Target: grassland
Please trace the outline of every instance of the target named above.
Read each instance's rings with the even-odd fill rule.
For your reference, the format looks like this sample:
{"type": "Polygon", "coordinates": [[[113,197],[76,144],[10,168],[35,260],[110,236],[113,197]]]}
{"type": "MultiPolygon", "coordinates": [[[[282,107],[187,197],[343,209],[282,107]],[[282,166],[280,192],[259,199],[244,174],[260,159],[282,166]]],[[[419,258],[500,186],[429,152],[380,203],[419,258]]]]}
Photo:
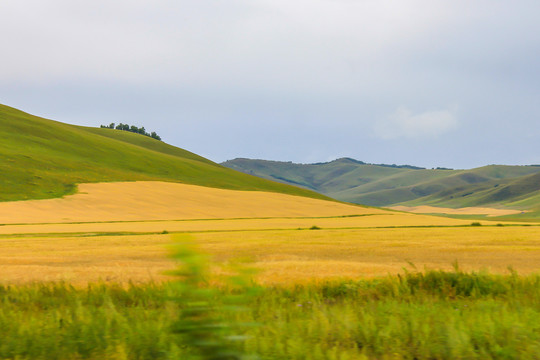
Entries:
{"type": "Polygon", "coordinates": [[[458,215],[484,215],[487,217],[498,217],[510,215],[520,214],[523,212],[519,210],[508,209],[492,208],[473,207],[457,208],[459,209],[437,207],[425,205],[420,206],[416,206],[412,207],[406,206],[395,206],[391,207],[391,209],[408,212],[423,214],[435,214],[458,215]]]}
{"type": "Polygon", "coordinates": [[[216,219],[276,217],[323,216],[379,214],[388,214],[388,211],[305,197],[259,191],[242,191],[211,188],[201,186],[164,182],[125,182],[90,184],[80,184],[78,194],[65,196],[64,198],[0,203],[0,220],[4,225],[18,223],[54,223],[77,222],[128,221],[207,219],[216,219]]]}
{"type": "Polygon", "coordinates": [[[222,164],[233,169],[265,178],[311,189],[343,201],[376,206],[389,206],[400,205],[413,206],[428,205],[453,208],[474,207],[504,207],[520,210],[533,210],[536,217],[539,210],[537,198],[540,193],[540,166],[517,166],[491,165],[467,170],[437,169],[426,169],[409,166],[405,166],[368,164],[348,158],[342,158],[327,163],[307,164],[296,164],[288,162],[242,159],[233,159],[222,164]]]}
{"type": "Polygon", "coordinates": [[[92,128],[71,125],[37,117],[4,105],[0,105],[0,137],[2,141],[0,145],[0,201],[55,198],[74,193],[79,183],[148,180],[176,182],[219,188],[245,190],[259,190],[319,198],[326,198],[314,192],[258,178],[228,169],[190,152],[141,135],[112,129],[92,128]]]}
{"type": "Polygon", "coordinates": [[[63,280],[80,284],[102,280],[122,283],[166,280],[163,272],[173,264],[167,256],[167,246],[173,233],[190,233],[203,250],[215,257],[217,270],[234,257],[251,258],[260,271],[258,282],[270,284],[287,284],[339,278],[371,277],[398,273],[411,262],[420,268],[448,269],[455,260],[468,270],[488,269],[495,272],[506,272],[509,265],[523,273],[537,272],[540,259],[540,230],[535,224],[511,223],[502,224],[485,220],[478,222],[481,226],[471,226],[472,221],[383,210],[284,194],[217,189],[183,184],[155,182],[130,182],[122,183],[85,184],[80,186],[81,193],[58,199],[37,200],[0,203],[0,215],[4,224],[0,227],[0,270],[3,282],[14,283],[63,280]]]}
{"type": "MultiPolygon", "coordinates": [[[[540,227],[467,226],[461,227],[381,228],[346,228],[313,230],[305,229],[210,231],[203,230],[190,233],[196,243],[214,259],[215,270],[219,273],[236,257],[251,259],[253,266],[259,269],[257,279],[260,283],[287,285],[333,279],[350,279],[382,276],[401,273],[413,263],[418,269],[450,269],[456,260],[464,270],[488,270],[494,273],[508,273],[509,266],[522,274],[538,272],[540,261],[540,227]]],[[[171,234],[149,233],[132,234],[97,233],[61,234],[6,235],[0,236],[0,269],[3,284],[22,284],[37,281],[67,281],[74,284],[82,285],[100,280],[119,283],[161,281],[169,279],[164,272],[174,266],[168,256],[171,234]]],[[[317,224],[317,218],[307,224],[317,224]]]]}
{"type": "Polygon", "coordinates": [[[242,359],[238,356],[219,357],[218,349],[257,356],[262,359],[534,359],[540,356],[539,295],[540,227],[534,223],[499,223],[482,219],[476,227],[468,220],[411,214],[275,193],[228,190],[158,182],[131,182],[80,185],[80,193],[55,199],[0,203],[0,214],[4,224],[0,226],[0,359],[242,359]],[[170,255],[176,239],[188,236],[211,261],[211,273],[190,287],[188,280],[177,281],[169,274],[178,264],[170,255]],[[236,260],[249,258],[249,266],[256,269],[254,284],[243,289],[225,282],[236,260]]]}
{"type": "Polygon", "coordinates": [[[261,271],[257,279],[262,283],[285,284],[337,278],[371,277],[398,273],[411,262],[420,267],[447,268],[457,259],[465,269],[488,269],[504,273],[509,265],[524,273],[535,271],[540,260],[540,233],[537,227],[510,226],[502,227],[486,220],[483,227],[470,227],[471,221],[394,212],[272,193],[232,191],[186,185],[141,182],[143,183],[95,184],[81,187],[86,193],[59,199],[6,203],[0,204],[5,224],[0,227],[0,268],[3,283],[26,283],[34,281],[67,281],[80,284],[102,280],[122,283],[166,280],[163,272],[173,266],[167,255],[167,244],[171,243],[170,233],[190,233],[203,250],[215,257],[217,270],[234,257],[251,258],[261,271]],[[16,224],[29,215],[34,223],[16,224]],[[143,199],[134,195],[149,192],[151,196],[143,199]],[[140,220],[142,215],[154,220],[140,220]],[[277,213],[289,216],[271,217],[277,213]]]}
{"type": "Polygon", "coordinates": [[[95,285],[80,289],[64,284],[38,284],[16,287],[0,287],[0,359],[242,359],[241,354],[254,355],[261,359],[537,359],[540,355],[540,311],[537,300],[540,295],[540,277],[534,276],[471,274],[459,272],[411,273],[398,277],[304,285],[291,288],[265,287],[250,296],[237,288],[224,288],[218,291],[208,289],[183,287],[175,283],[132,285],[126,288],[112,285],[95,285]],[[196,299],[199,305],[186,301],[196,299]],[[196,319],[189,314],[196,310],[196,319]]]}
{"type": "MultiPolygon", "coordinates": [[[[0,359],[246,359],[239,354],[255,354],[261,359],[534,359],[540,358],[539,297],[540,226],[530,218],[528,223],[481,220],[458,219],[420,215],[327,201],[322,195],[234,172],[189,152],[143,136],[108,129],[84,128],[35,117],[0,105],[0,237],[0,359]],[[170,276],[177,263],[170,255],[173,242],[188,237],[199,247],[198,252],[179,252],[181,279],[170,276]],[[251,283],[241,276],[227,281],[237,258],[250,259],[250,265],[258,270],[251,283]],[[201,253],[209,254],[211,274],[205,273],[201,253]]],[[[398,169],[395,182],[411,168],[371,168],[373,177],[398,169]]],[[[320,181],[340,178],[341,164],[320,181]]],[[[530,197],[516,202],[533,205],[530,197]]]]}

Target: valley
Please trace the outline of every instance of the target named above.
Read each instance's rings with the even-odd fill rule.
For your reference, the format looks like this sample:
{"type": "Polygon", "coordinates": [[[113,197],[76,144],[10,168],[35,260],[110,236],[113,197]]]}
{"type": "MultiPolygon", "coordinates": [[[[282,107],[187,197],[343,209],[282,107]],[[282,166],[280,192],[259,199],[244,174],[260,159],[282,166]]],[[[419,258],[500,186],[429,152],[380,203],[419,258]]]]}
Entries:
{"type": "Polygon", "coordinates": [[[202,335],[224,349],[265,359],[302,359],[479,358],[502,349],[516,358],[539,353],[531,344],[538,342],[536,300],[538,296],[540,253],[540,227],[536,189],[537,167],[488,167],[473,171],[431,170],[409,167],[370,165],[347,159],[302,168],[304,178],[278,175],[264,179],[227,168],[192,153],[142,135],[109,128],[85,128],[36,117],[5,106],[0,106],[0,192],[0,359],[127,359],[216,358],[217,350],[197,341],[202,335]],[[359,193],[358,202],[393,204],[392,209],[339,201],[314,191],[322,191],[307,180],[323,183],[328,195],[359,193]],[[312,167],[334,168],[328,174],[314,174],[312,167]],[[351,184],[360,178],[364,185],[351,184]]]}

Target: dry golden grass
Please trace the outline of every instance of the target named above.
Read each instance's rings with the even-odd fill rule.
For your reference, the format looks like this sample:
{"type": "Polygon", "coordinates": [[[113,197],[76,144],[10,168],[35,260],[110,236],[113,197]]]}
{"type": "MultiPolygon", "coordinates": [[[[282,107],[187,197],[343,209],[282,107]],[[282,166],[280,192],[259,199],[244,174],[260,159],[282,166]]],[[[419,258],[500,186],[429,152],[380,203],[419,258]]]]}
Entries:
{"type": "MultiPolygon", "coordinates": [[[[471,221],[431,216],[387,212],[389,213],[378,215],[367,215],[356,217],[306,218],[231,219],[164,221],[96,223],[66,224],[42,224],[8,225],[0,226],[0,234],[48,234],[75,233],[154,233],[163,231],[174,232],[228,231],[241,230],[288,229],[308,228],[314,226],[321,228],[356,228],[402,226],[446,226],[469,225],[471,221]]],[[[482,224],[491,224],[487,220],[482,224]]]]}
{"type": "Polygon", "coordinates": [[[78,285],[99,281],[109,281],[122,283],[157,280],[165,279],[163,272],[174,268],[174,262],[168,258],[168,251],[167,246],[172,243],[170,235],[140,235],[134,236],[61,237],[27,237],[5,238],[0,239],[0,272],[1,282],[8,283],[22,283],[38,281],[65,281],[78,285]]]}
{"type": "Polygon", "coordinates": [[[171,220],[186,219],[237,218],[308,216],[327,216],[384,213],[388,212],[383,210],[283,194],[252,191],[235,191],[175,183],[146,181],[148,182],[127,182],[84,184],[79,185],[79,193],[59,199],[55,199],[9,202],[0,203],[0,222],[4,224],[25,223],[52,223],[75,222],[121,221],[171,220]]]}
{"type": "Polygon", "coordinates": [[[395,206],[390,208],[395,210],[423,214],[440,214],[463,215],[476,215],[499,216],[503,216],[507,215],[518,214],[522,212],[521,210],[503,209],[490,208],[480,207],[468,207],[455,209],[451,208],[436,207],[423,205],[424,206],[415,206],[411,207],[407,206],[395,206]]]}
{"type": "MultiPolygon", "coordinates": [[[[261,271],[258,276],[259,282],[286,284],[325,279],[370,277],[398,273],[412,261],[420,270],[425,266],[432,269],[450,269],[456,259],[462,268],[468,270],[487,269],[492,272],[507,272],[507,266],[513,266],[520,274],[540,271],[540,227],[486,227],[440,228],[423,228],[300,230],[244,231],[195,233],[191,235],[202,250],[212,255],[218,265],[236,258],[249,258],[253,260],[253,265],[261,271]]],[[[168,258],[168,247],[173,241],[170,235],[129,235],[123,236],[35,237],[4,237],[0,239],[0,265],[1,283],[20,283],[32,281],[51,281],[66,280],[76,285],[99,280],[119,282],[143,282],[152,280],[159,281],[169,279],[163,272],[174,267],[174,262],[168,258]]]]}
{"type": "Polygon", "coordinates": [[[267,283],[285,283],[328,278],[377,276],[401,272],[404,267],[410,268],[408,263],[412,262],[420,269],[427,267],[433,269],[451,269],[453,262],[457,261],[463,269],[470,270],[486,269],[492,272],[506,272],[509,265],[521,273],[535,272],[540,270],[540,227],[471,227],[469,228],[421,228],[365,229],[301,231],[276,231],[252,233],[213,233],[197,234],[195,238],[202,248],[215,256],[217,261],[225,261],[234,257],[250,257],[262,271],[258,280],[267,283]]]}
{"type": "MultiPolygon", "coordinates": [[[[257,278],[260,282],[285,284],[333,278],[376,276],[399,272],[411,262],[420,267],[448,269],[456,259],[467,270],[486,268],[495,272],[505,272],[508,265],[523,273],[540,270],[540,227],[469,227],[470,221],[381,210],[280,194],[212,189],[189,185],[153,182],[80,185],[81,193],[61,199],[4,203],[0,204],[0,220],[7,225],[0,226],[0,283],[65,280],[78,285],[100,280],[124,283],[168,279],[164,272],[175,267],[168,255],[167,245],[172,244],[171,236],[159,232],[191,232],[196,242],[220,264],[239,257],[250,258],[261,271],[257,278]],[[321,230],[305,230],[314,226],[321,230]]],[[[483,225],[493,224],[482,220],[483,225]]]]}

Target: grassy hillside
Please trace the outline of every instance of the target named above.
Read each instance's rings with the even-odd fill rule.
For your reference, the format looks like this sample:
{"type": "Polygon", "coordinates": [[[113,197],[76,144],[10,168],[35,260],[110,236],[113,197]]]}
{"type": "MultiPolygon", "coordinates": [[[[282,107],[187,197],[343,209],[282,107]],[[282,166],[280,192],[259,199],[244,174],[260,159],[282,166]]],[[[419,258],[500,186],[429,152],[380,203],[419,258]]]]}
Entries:
{"type": "Polygon", "coordinates": [[[400,173],[409,172],[410,169],[369,165],[352,159],[342,158],[331,162],[312,164],[298,164],[286,162],[245,159],[236,159],[227,161],[221,164],[227,167],[264,178],[305,187],[311,189],[328,194],[332,194],[339,191],[365,184],[400,173]]]}
{"type": "Polygon", "coordinates": [[[528,208],[536,206],[536,202],[527,200],[538,191],[540,195],[540,167],[532,166],[511,166],[493,165],[467,170],[435,169],[425,169],[409,166],[383,165],[368,164],[348,158],[343,158],[328,163],[308,164],[300,164],[272,161],[241,159],[226,161],[223,165],[240,171],[270,179],[305,187],[344,201],[376,206],[388,206],[397,204],[414,205],[428,204],[437,206],[454,207],[488,205],[519,205],[528,208]]]}
{"type": "Polygon", "coordinates": [[[173,181],[219,188],[247,190],[260,190],[320,198],[325,197],[310,191],[254,177],[223,167],[193,153],[141,135],[112,129],[90,128],[66,124],[34,116],[4,105],[0,106],[0,201],[52,198],[75,192],[77,183],[116,181],[151,180],[173,181]]]}
{"type": "Polygon", "coordinates": [[[540,194],[540,173],[533,173],[535,174],[526,175],[515,178],[503,179],[493,179],[469,186],[460,186],[448,189],[432,195],[416,199],[407,203],[408,205],[421,204],[425,204],[437,206],[450,206],[454,207],[477,206],[483,206],[496,204],[523,209],[540,210],[540,203],[537,199],[540,194]]]}

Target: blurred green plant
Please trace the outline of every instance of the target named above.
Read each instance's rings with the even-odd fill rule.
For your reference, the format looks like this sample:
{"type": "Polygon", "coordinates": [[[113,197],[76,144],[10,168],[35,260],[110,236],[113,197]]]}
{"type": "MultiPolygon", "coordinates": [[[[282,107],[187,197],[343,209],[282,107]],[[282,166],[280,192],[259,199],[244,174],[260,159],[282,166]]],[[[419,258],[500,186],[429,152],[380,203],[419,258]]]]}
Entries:
{"type": "Polygon", "coordinates": [[[199,358],[207,360],[234,360],[257,359],[253,356],[248,356],[241,351],[241,344],[247,337],[243,334],[246,328],[255,326],[255,323],[247,323],[240,320],[231,323],[231,319],[239,319],[242,312],[251,311],[247,305],[252,297],[258,293],[258,289],[251,280],[251,271],[239,263],[234,263],[230,266],[232,274],[220,280],[221,284],[211,286],[209,282],[209,263],[207,257],[197,250],[195,246],[187,236],[177,237],[178,242],[175,248],[174,257],[180,264],[178,269],[171,273],[180,278],[175,283],[177,292],[173,299],[180,309],[179,317],[172,325],[172,331],[181,335],[181,343],[193,348],[194,353],[198,353],[199,358]]]}
{"type": "MultiPolygon", "coordinates": [[[[228,359],[247,359],[246,354],[257,354],[262,360],[425,359],[453,360],[458,359],[540,359],[540,275],[518,275],[514,269],[509,268],[510,275],[498,275],[481,272],[466,273],[458,268],[453,271],[426,270],[405,272],[399,275],[372,279],[342,280],[296,285],[291,287],[267,286],[253,299],[241,291],[242,287],[209,284],[214,278],[209,278],[207,270],[196,273],[195,278],[206,272],[199,286],[186,291],[183,299],[178,299],[184,286],[180,281],[125,285],[104,283],[78,288],[65,283],[50,283],[19,285],[0,285],[0,359],[34,359],[61,360],[68,359],[113,360],[228,359]],[[200,332],[220,346],[193,345],[190,341],[200,332]],[[206,301],[206,309],[193,319],[194,301],[206,301]],[[208,285],[217,289],[215,293],[201,293],[208,285]],[[255,321],[262,326],[251,326],[255,321]],[[240,299],[240,303],[229,300],[240,299]]],[[[193,256],[202,257],[195,269],[206,261],[196,249],[193,256]]]]}

